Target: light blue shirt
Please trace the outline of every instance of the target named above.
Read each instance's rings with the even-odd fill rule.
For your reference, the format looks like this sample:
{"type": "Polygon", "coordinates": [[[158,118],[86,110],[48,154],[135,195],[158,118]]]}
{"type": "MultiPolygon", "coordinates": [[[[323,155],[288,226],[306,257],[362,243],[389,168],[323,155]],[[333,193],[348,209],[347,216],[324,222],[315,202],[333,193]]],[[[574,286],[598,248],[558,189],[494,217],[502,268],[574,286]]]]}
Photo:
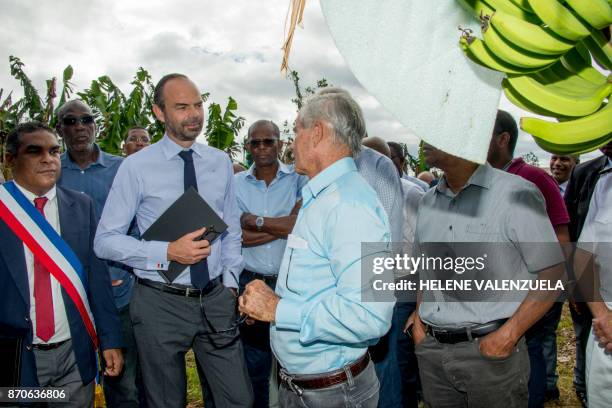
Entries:
{"type": "MultiPolygon", "coordinates": [[[[255,164],[248,170],[235,175],[236,189],[236,195],[239,209],[241,213],[249,213],[257,216],[277,218],[289,215],[296,202],[301,196],[300,190],[308,181],[307,177],[298,175],[292,166],[280,162],[276,176],[268,186],[264,180],[259,180],[254,176],[255,164]]],[[[266,244],[250,247],[243,247],[242,252],[246,270],[266,275],[277,275],[279,270],[287,239],[277,239],[266,244]]]]}
{"type": "MultiPolygon", "coordinates": [[[[168,270],[167,254],[168,242],[142,241],[127,234],[132,219],[136,216],[138,230],[144,232],[159,218],[166,209],[184,193],[184,162],[178,154],[183,148],[165,135],[161,141],[126,158],[118,171],[101,218],[94,243],[95,252],[100,258],[113,260],[132,266],[137,277],[164,282],[157,270],[168,270]]],[[[234,181],[232,164],[227,154],[217,149],[194,142],[192,148],[199,193],[228,225],[228,230],[213,243],[211,253],[208,258],[208,267],[211,280],[222,275],[224,284],[230,287],[237,287],[237,280],[243,265],[241,250],[241,230],[237,205],[234,190],[234,181]]],[[[190,285],[190,271],[187,267],[173,283],[190,285]]]]}
{"type": "Polygon", "coordinates": [[[395,166],[391,160],[387,157],[374,150],[364,146],[355,160],[356,165],[360,174],[365,180],[375,191],[388,217],[388,219],[392,221],[391,232],[393,242],[401,242],[403,235],[403,225],[404,221],[403,212],[403,195],[399,175],[395,166]]]}
{"type": "MultiPolygon", "coordinates": [[[[86,167],[82,169],[72,160],[67,152],[63,153],[61,157],[61,175],[57,185],[72,189],[88,195],[93,201],[97,219],[99,221],[115,176],[124,158],[103,152],[96,143],[94,147],[99,154],[97,160],[86,167]]],[[[108,268],[111,280],[123,282],[119,285],[113,287],[113,294],[116,307],[123,308],[129,304],[134,283],[134,276],[130,272],[130,268],[114,262],[108,262],[108,268]]]]}
{"type": "MultiPolygon", "coordinates": [[[[371,281],[363,282],[361,276],[361,264],[377,254],[381,256],[380,247],[377,253],[362,253],[361,242],[390,242],[390,231],[387,217],[374,191],[359,174],[352,158],[344,158],[329,166],[306,184],[302,191],[303,203],[283,257],[275,292],[282,298],[277,305],[275,320],[270,329],[272,350],[282,366],[293,374],[315,374],[336,370],[356,360],[366,352],[368,346],[374,343],[389,330],[394,302],[362,302],[363,293],[373,291],[371,281]]],[[[383,256],[389,255],[383,250],[383,256]]]]}

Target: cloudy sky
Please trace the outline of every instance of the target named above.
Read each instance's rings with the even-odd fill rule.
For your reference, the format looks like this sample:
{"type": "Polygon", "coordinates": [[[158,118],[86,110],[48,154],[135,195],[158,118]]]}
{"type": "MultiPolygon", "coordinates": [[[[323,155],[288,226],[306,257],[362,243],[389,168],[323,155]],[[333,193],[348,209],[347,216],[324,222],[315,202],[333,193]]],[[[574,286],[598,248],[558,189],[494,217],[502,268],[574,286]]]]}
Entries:
{"type": "MultiPolygon", "coordinates": [[[[138,68],[142,66],[150,72],[155,83],[163,74],[180,71],[194,79],[203,92],[210,92],[212,101],[224,104],[230,95],[239,103],[239,114],[246,118],[247,124],[261,118],[269,118],[280,124],[284,121],[294,119],[295,109],[290,100],[294,95],[292,83],[280,74],[281,49],[289,0],[203,0],[150,0],[114,1],[104,0],[43,2],[32,0],[0,0],[0,10],[3,16],[0,32],[0,88],[13,91],[19,97],[20,85],[10,74],[8,59],[10,55],[19,56],[26,65],[25,70],[38,88],[44,89],[45,80],[53,76],[60,77],[65,65],[72,64],[75,73],[73,81],[79,90],[86,88],[92,80],[102,75],[108,75],[126,94],[131,88],[129,83],[138,68]]],[[[309,0],[304,19],[305,28],[297,30],[290,61],[291,68],[299,71],[303,85],[311,85],[324,76],[331,84],[347,88],[356,98],[364,110],[370,134],[408,143],[414,153],[419,142],[359,85],[337,50],[326,26],[318,1],[309,0]]],[[[521,134],[517,148],[517,155],[533,151],[539,156],[541,164],[547,163],[549,155],[538,148],[528,135],[521,134]]],[[[502,107],[512,112],[517,120],[522,112],[503,100],[502,107]]]]}

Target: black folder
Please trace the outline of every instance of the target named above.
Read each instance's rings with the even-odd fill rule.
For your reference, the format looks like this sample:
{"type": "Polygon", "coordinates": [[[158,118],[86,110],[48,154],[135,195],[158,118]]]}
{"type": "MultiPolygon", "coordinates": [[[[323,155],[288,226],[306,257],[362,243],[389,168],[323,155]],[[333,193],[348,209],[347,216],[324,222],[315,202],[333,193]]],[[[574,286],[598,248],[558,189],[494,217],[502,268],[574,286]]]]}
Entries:
{"type": "MultiPolygon", "coordinates": [[[[147,241],[155,241],[172,242],[188,233],[192,232],[206,226],[206,231],[200,239],[206,239],[212,244],[214,240],[226,231],[228,226],[215,212],[192,186],[172,204],[140,237],[147,241]]],[[[167,271],[159,271],[160,275],[164,278],[167,283],[173,282],[188,266],[174,261],[170,263],[167,271]]]]}

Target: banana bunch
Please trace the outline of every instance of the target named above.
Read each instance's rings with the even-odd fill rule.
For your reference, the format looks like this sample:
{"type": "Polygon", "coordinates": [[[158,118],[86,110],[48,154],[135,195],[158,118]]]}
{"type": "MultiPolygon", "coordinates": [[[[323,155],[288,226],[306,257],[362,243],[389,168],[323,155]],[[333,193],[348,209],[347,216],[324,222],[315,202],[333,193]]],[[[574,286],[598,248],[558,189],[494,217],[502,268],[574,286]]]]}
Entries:
{"type": "Polygon", "coordinates": [[[480,39],[470,30],[461,29],[460,45],[467,57],[477,64],[507,74],[501,85],[507,98],[519,108],[538,115],[556,118],[555,122],[533,118],[521,118],[521,128],[532,135],[537,144],[545,150],[556,154],[580,154],[594,150],[612,141],[612,74],[612,43],[609,38],[612,21],[612,0],[457,0],[474,13],[481,23],[482,33],[480,39]],[[593,68],[592,61],[599,65],[600,69],[593,68]]]}

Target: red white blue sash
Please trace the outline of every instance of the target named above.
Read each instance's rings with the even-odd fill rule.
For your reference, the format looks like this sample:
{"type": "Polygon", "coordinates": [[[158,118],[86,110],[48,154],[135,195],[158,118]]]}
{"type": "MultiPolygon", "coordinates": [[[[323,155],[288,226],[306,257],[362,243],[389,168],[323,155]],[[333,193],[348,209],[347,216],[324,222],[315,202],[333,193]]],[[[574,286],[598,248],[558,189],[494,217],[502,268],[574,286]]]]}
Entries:
{"type": "Polygon", "coordinates": [[[33,254],[47,269],[60,284],[73,301],[93,342],[95,348],[99,347],[98,343],[95,326],[86,291],[87,281],[82,265],[74,252],[49,223],[19,189],[13,181],[0,185],[0,217],[15,234],[20,238],[33,254]]]}

